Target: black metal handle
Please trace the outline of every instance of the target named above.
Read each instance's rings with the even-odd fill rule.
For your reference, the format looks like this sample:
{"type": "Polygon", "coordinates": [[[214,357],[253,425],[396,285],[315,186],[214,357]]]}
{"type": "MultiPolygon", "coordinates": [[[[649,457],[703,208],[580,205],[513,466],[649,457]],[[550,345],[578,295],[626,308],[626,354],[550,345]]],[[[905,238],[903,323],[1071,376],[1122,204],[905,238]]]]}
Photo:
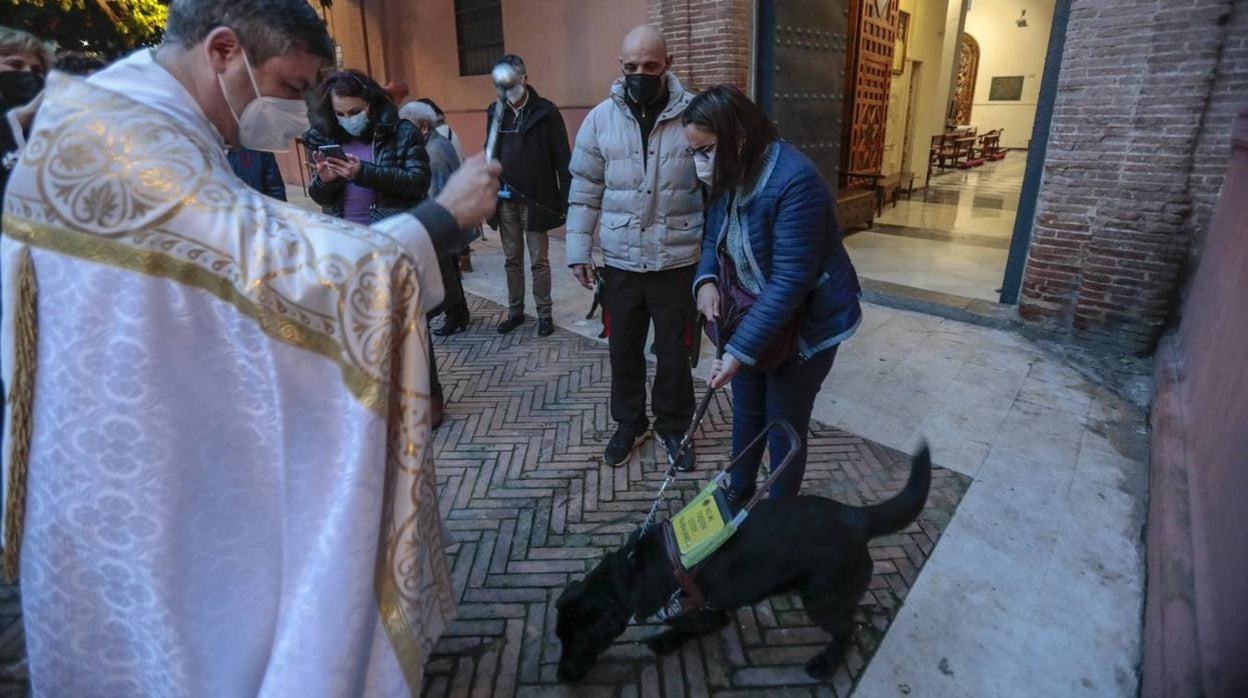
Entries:
{"type": "Polygon", "coordinates": [[[787,420],[778,419],[770,422],[764,428],[723,470],[729,470],[751,451],[775,428],[780,428],[785,434],[789,441],[789,448],[779,465],[772,471],[767,479],[745,506],[747,511],[753,507],[766,493],[777,478],[793,460],[802,446],[800,438],[795,429],[787,420]]]}

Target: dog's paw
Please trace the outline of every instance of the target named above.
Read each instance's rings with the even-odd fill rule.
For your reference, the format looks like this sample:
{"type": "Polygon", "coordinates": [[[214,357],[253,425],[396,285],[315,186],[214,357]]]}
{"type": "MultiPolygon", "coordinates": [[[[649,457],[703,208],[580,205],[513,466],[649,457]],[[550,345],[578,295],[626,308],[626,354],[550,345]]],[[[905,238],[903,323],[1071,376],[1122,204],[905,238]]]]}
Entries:
{"type": "Polygon", "coordinates": [[[820,652],[805,663],[805,672],[812,678],[818,680],[822,680],[826,679],[832,675],[834,667],[833,663],[829,658],[826,652],[820,652]]]}
{"type": "Polygon", "coordinates": [[[679,634],[671,631],[665,631],[645,641],[647,646],[654,654],[662,656],[669,654],[679,648],[682,643],[683,639],[679,634]]]}

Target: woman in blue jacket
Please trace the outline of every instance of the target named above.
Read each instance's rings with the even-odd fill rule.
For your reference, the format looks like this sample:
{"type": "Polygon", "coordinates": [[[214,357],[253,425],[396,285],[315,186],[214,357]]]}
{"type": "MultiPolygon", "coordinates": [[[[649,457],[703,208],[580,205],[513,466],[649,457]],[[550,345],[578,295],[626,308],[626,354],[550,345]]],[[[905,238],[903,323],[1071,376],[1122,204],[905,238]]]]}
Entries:
{"type": "MultiPolygon", "coordinates": [[[[772,122],[738,88],[721,84],[696,95],[682,117],[698,175],[711,189],[695,286],[698,309],[710,321],[724,322],[721,313],[742,305],[742,296],[756,299],[734,327],[721,327],[724,357],[712,367],[711,386],[718,388],[731,382],[733,394],[733,453],[734,457],[775,418],[789,421],[803,440],[799,454],[772,486],[770,497],[797,495],[805,471],[807,431],[814,400],[833,363],[839,344],[853,334],[861,320],[860,285],[836,224],[833,198],[813,163],[796,148],[780,140],[772,122]],[[736,289],[723,288],[732,277],[736,289]]],[[[730,500],[743,503],[754,493],[762,448],[740,460],[731,474],[730,500]]],[[[782,433],[769,436],[773,469],[790,447],[782,433]]]]}

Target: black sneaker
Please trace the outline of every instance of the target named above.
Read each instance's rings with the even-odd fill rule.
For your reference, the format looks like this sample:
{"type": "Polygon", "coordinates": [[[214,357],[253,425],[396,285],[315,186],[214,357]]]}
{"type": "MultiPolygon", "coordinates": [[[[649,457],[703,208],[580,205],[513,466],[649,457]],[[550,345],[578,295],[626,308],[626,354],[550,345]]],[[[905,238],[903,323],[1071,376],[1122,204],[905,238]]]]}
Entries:
{"type": "MultiPolygon", "coordinates": [[[[680,454],[680,458],[675,461],[675,469],[680,472],[689,472],[695,469],[696,463],[696,457],[694,447],[692,441],[685,450],[680,454]]],[[[670,460],[675,458],[680,448],[683,435],[661,435],[660,438],[670,460]]]]}
{"type": "Polygon", "coordinates": [[[509,333],[525,322],[525,317],[522,315],[510,315],[507,319],[499,323],[497,327],[498,333],[505,334],[509,333]]]}
{"type": "Polygon", "coordinates": [[[756,485],[751,485],[745,488],[737,488],[730,485],[727,489],[725,497],[730,508],[734,512],[738,511],[742,508],[752,499],[756,492],[756,485]]]}
{"type": "Polygon", "coordinates": [[[537,332],[539,336],[544,337],[552,335],[555,329],[552,318],[540,318],[537,332]]]}
{"type": "Polygon", "coordinates": [[[634,425],[621,423],[604,451],[603,460],[609,466],[616,467],[625,463],[636,448],[646,439],[646,428],[640,429],[634,425]]]}

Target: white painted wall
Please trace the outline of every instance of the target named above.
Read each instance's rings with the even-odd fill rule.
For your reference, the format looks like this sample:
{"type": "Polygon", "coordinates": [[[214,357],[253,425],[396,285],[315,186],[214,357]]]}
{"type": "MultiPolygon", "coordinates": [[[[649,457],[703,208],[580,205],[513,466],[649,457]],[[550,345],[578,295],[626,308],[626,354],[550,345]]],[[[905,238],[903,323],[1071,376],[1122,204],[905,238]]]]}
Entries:
{"type": "Polygon", "coordinates": [[[979,42],[981,52],[971,116],[971,125],[978,127],[981,132],[1004,127],[1002,146],[1025,149],[1031,135],[1054,10],[1054,0],[971,0],[971,6],[966,16],[965,30],[979,42]],[[988,101],[992,77],[1024,75],[1022,99],[1017,102],[988,101]],[[1016,22],[1022,9],[1026,10],[1027,27],[1019,28],[1016,22]]]}
{"type": "Polygon", "coordinates": [[[917,104],[913,126],[914,131],[911,149],[911,167],[917,176],[916,185],[923,186],[922,179],[926,169],[931,135],[942,133],[948,101],[952,67],[949,56],[952,39],[957,37],[957,26],[961,13],[961,0],[901,0],[900,9],[911,13],[911,26],[906,71],[912,71],[911,61],[921,61],[923,65],[916,94],[917,104]],[[951,19],[953,30],[949,30],[951,19]]]}

